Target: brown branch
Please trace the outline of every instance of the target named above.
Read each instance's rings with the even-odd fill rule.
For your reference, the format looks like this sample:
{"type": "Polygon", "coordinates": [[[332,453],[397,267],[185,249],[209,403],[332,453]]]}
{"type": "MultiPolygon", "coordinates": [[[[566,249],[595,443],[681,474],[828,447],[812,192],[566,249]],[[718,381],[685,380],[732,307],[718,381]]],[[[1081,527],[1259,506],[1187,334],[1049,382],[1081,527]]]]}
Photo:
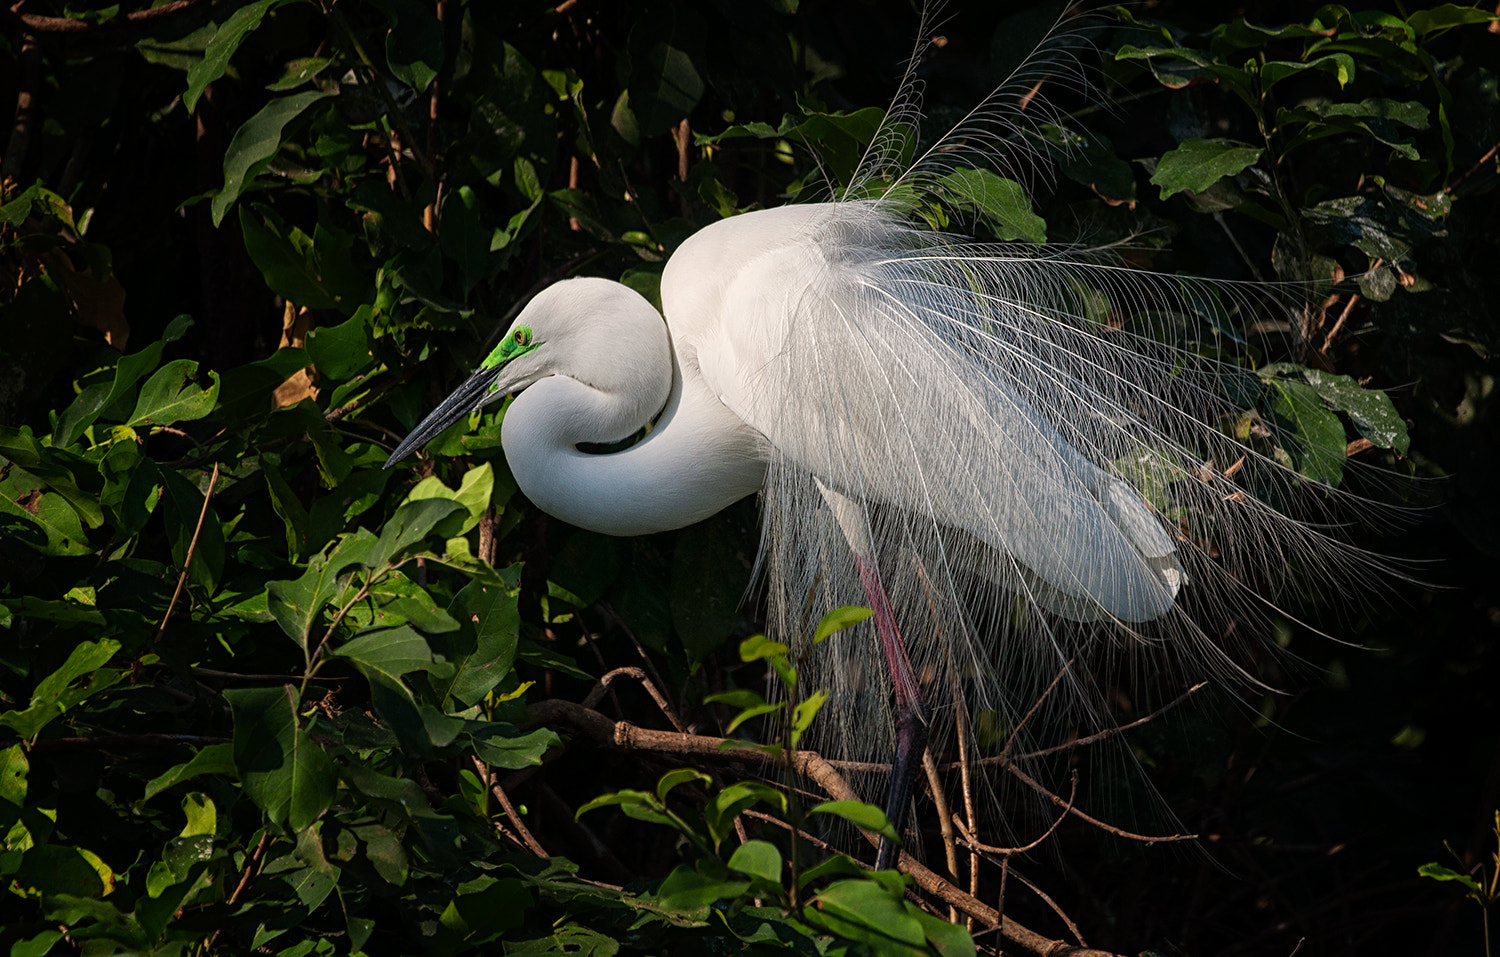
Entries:
{"type": "Polygon", "coordinates": [[[677,149],[678,157],[678,176],[680,181],[687,182],[689,175],[690,161],[691,130],[688,118],[684,118],[673,130],[673,134],[677,149]]]}
{"type": "MultiPolygon", "coordinates": [[[[580,178],[580,161],[577,155],[570,156],[568,184],[570,190],[578,189],[580,178]]],[[[577,216],[570,216],[568,222],[570,231],[581,231],[581,224],[577,216]]]]}
{"type": "Polygon", "coordinates": [[[160,639],[171,616],[180,595],[185,585],[186,578],[219,475],[219,464],[215,461],[209,486],[204,495],[204,501],[183,564],[172,598],[154,637],[154,641],[160,639]]]}
{"type": "Polygon", "coordinates": [[[19,181],[33,136],[37,130],[40,117],[37,107],[37,96],[42,84],[41,71],[42,65],[41,48],[33,36],[23,36],[19,55],[20,79],[11,134],[0,168],[0,177],[14,181],[19,181]]]}
{"type": "MultiPolygon", "coordinates": [[[[949,875],[956,881],[960,877],[957,858],[957,845],[953,822],[957,817],[951,813],[935,761],[929,748],[923,748],[922,765],[931,792],[940,829],[945,860],[949,875]]],[[[956,923],[958,919],[957,910],[950,907],[949,920],[956,923]]]]}
{"type": "Polygon", "coordinates": [[[677,731],[686,734],[686,726],[682,723],[669,703],[641,668],[630,666],[623,666],[610,671],[601,678],[598,685],[586,697],[582,705],[587,708],[593,708],[616,678],[624,676],[634,678],[639,681],[677,731]]]}
{"type": "Polygon", "coordinates": [[[1119,957],[1111,952],[1070,945],[1063,941],[1048,938],[1001,914],[995,909],[951,884],[940,876],[902,852],[898,868],[913,878],[918,886],[990,928],[997,929],[1003,936],[1039,957],[1119,957]]]}
{"type": "Polygon", "coordinates": [[[133,12],[106,21],[92,22],[79,19],[18,13],[21,3],[14,4],[5,14],[6,18],[23,25],[29,32],[57,34],[104,31],[142,25],[200,4],[206,0],[173,0],[160,6],[133,12]]]}
{"type": "MultiPolygon", "coordinates": [[[[530,725],[564,723],[604,746],[669,754],[708,756],[765,765],[779,764],[781,759],[761,750],[725,747],[734,743],[723,738],[644,729],[623,721],[618,722],[575,703],[558,699],[549,699],[530,705],[530,725]]],[[[1107,952],[1082,948],[1045,937],[1001,914],[902,852],[898,866],[924,890],[986,926],[999,929],[1005,937],[1040,957],[1115,957],[1107,952]]],[[[797,751],[792,759],[793,770],[817,783],[829,796],[839,800],[861,800],[826,759],[813,752],[797,751]]],[[[878,836],[870,832],[860,832],[872,846],[878,843],[878,836]]]]}

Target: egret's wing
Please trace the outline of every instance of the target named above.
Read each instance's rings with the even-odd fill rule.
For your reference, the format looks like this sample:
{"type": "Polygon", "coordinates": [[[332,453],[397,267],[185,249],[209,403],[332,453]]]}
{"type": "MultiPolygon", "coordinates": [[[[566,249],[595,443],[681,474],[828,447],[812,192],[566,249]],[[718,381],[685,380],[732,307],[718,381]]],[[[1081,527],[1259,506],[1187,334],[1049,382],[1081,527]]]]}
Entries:
{"type": "Polygon", "coordinates": [[[1091,395],[1067,369],[1050,367],[1018,330],[1038,324],[1035,317],[980,294],[985,277],[973,273],[964,288],[923,260],[909,233],[889,225],[870,207],[843,203],[819,218],[789,216],[784,229],[762,231],[772,247],[740,264],[722,290],[722,322],[687,337],[705,380],[725,404],[761,433],[783,459],[856,499],[895,507],[930,523],[932,538],[952,527],[985,547],[953,549],[948,558],[962,568],[1028,591],[1043,605],[1073,618],[1146,621],[1168,612],[1183,578],[1172,537],[1136,490],[1098,465],[1101,449],[1082,451],[1059,430],[1054,416],[1109,416],[1110,410],[1078,406],[1091,395]]]}

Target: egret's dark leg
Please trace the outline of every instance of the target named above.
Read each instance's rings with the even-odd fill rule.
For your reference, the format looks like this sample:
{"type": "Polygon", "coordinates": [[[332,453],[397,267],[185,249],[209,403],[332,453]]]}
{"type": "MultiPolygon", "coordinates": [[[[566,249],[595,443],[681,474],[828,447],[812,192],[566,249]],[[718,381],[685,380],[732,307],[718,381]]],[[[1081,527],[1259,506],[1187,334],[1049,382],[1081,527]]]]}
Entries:
{"type": "MultiPolygon", "coordinates": [[[[856,561],[877,628],[883,654],[887,663],[895,694],[896,716],[896,748],[893,758],[885,812],[895,830],[901,832],[910,802],[912,785],[929,736],[929,725],[923,704],[920,686],[908,656],[873,558],[856,554],[856,561]]],[[[882,838],[877,855],[876,869],[889,869],[895,866],[899,852],[896,843],[882,838]]]]}
{"type": "MultiPolygon", "coordinates": [[[[928,739],[929,727],[916,674],[907,655],[880,576],[865,506],[814,478],[814,482],[832,512],[853,554],[873,615],[895,694],[897,746],[893,761],[885,814],[898,834],[903,827],[914,778],[928,739]]],[[[877,856],[877,869],[891,869],[897,861],[898,849],[894,842],[882,839],[877,856]]]]}

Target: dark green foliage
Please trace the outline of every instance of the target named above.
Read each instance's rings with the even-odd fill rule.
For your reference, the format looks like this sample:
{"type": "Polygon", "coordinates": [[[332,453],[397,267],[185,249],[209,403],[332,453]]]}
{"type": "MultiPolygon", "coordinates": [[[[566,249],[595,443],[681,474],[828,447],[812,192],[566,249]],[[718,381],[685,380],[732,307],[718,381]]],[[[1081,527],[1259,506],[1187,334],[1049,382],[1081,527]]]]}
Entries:
{"type": "MultiPolygon", "coordinates": [[[[626,952],[966,953],[969,937],[906,899],[900,879],[815,853],[741,811],[880,828],[861,805],[802,803],[746,776],[779,759],[825,703],[777,645],[733,642],[758,630],[746,595],[759,527],[751,501],[677,534],[611,540],[546,520],[519,495],[499,446],[500,404],[436,438],[414,467],[381,468],[390,448],[482,357],[528,294],[569,274],[615,277],[658,302],[662,264],[693,231],[733,213],[829,194],[846,184],[880,118],[916,26],[908,4],[484,2],[480,0],[203,0],[180,7],[35,1],[0,19],[0,102],[18,105],[4,148],[0,228],[0,950],[15,954],[626,952]],[[604,672],[643,659],[669,702],[701,735],[745,734],[779,707],[761,699],[767,667],[791,693],[787,740],[732,756],[614,750],[567,723],[529,724],[542,699],[581,700],[604,672]],[[523,820],[555,856],[530,853],[523,820]]],[[[1288,328],[1244,328],[1241,315],[1181,317],[1186,340],[1243,368],[1233,432],[1316,481],[1369,493],[1369,463],[1424,511],[1375,548],[1412,560],[1444,590],[1409,589],[1388,608],[1294,608],[1363,650],[1338,645],[1289,620],[1278,640],[1322,670],[1283,674],[1286,658],[1254,662],[1295,698],[1252,694],[1259,730],[1241,712],[1146,725],[1128,739],[1173,810],[1231,872],[1064,826],[1053,839],[1069,869],[1042,854],[1021,864],[1096,945],[1181,953],[1372,953],[1468,947],[1479,924],[1446,889],[1480,886],[1444,865],[1415,874],[1450,839],[1465,869],[1486,852],[1495,795],[1494,648],[1499,619],[1496,396],[1500,39],[1484,13],[1447,4],[1401,13],[1263,6],[1228,24],[1205,8],[1167,4],[1089,25],[1113,108],[1056,90],[1065,119],[1038,131],[1058,181],[1032,194],[992,171],[955,171],[928,222],[1002,240],[1130,241],[1130,262],[1202,275],[1309,282],[1316,295],[1288,328]]],[[[1051,11],[958,10],[924,68],[931,133],[962,116],[1051,11]]],[[[633,679],[616,681],[598,711],[645,729],[667,723],[633,679]]],[[[1062,938],[1066,929],[1011,880],[1004,912],[1062,938]]],[[[1095,768],[1082,787],[1139,799],[1111,768],[1095,768]]],[[[1121,679],[1117,720],[1143,716],[1121,679]]]]}

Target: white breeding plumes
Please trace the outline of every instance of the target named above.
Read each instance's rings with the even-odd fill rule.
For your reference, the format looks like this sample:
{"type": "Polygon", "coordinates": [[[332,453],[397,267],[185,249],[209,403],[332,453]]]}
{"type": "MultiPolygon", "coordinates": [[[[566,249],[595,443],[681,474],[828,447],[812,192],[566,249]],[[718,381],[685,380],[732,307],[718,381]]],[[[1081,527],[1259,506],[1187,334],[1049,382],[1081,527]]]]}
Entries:
{"type": "Polygon", "coordinates": [[[682,527],[759,490],[764,518],[761,553],[771,635],[804,653],[818,619],[838,605],[875,604],[876,619],[805,654],[802,688],[829,688],[833,700],[814,728],[812,746],[832,757],[879,761],[898,745],[901,718],[934,727],[943,741],[973,749],[976,736],[946,735],[958,718],[1010,730],[1059,674],[1064,680],[1028,728],[1104,724],[1104,708],[1075,658],[1106,648],[1157,648],[1160,663],[1221,676],[1238,670],[1220,643],[1231,620],[1260,618],[1281,582],[1312,588],[1366,578],[1377,562],[1326,532],[1334,493],[1235,437],[1237,422],[1270,436],[1272,426],[1244,411],[1253,374],[1178,344],[1235,316],[1285,317],[1284,290],[1148,273],[1119,266],[1107,251],[983,243],[930,229],[915,212],[943,201],[944,178],[963,156],[1016,165],[1039,104],[1016,106],[1052,60],[1030,62],[1018,84],[994,96],[943,141],[908,163],[919,102],[910,77],[845,199],[741,214],[703,229],[672,254],[661,283],[663,318],[632,289],[600,279],[565,280],[540,294],[519,314],[483,367],[403,441],[392,463],[477,406],[521,389],[502,425],[505,454],[521,488],[544,511],[604,534],[631,535],[682,527]],[[656,420],[647,438],[619,452],[588,455],[578,444],[619,441],[656,420]]]}

